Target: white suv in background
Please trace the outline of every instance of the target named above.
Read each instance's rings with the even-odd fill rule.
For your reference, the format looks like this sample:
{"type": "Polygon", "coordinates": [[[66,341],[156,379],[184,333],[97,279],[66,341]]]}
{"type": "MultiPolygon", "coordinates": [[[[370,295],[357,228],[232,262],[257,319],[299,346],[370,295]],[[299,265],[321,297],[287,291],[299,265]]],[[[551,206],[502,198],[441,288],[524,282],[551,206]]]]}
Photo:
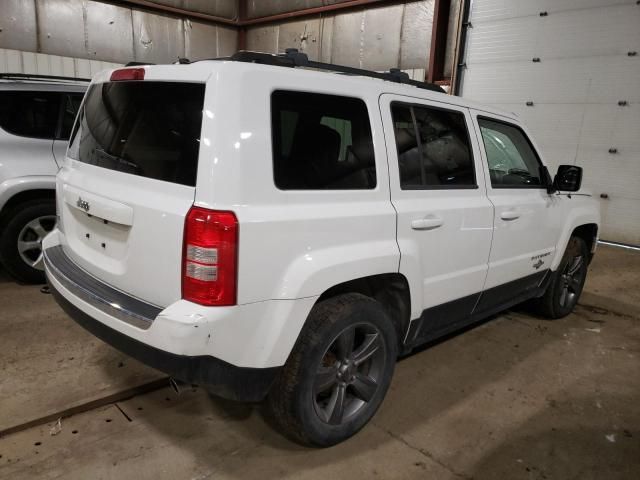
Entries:
{"type": "Polygon", "coordinates": [[[56,300],[77,322],[118,349],[181,380],[198,384],[223,397],[247,401],[267,400],[277,423],[288,436],[307,445],[328,446],[350,437],[367,423],[384,399],[399,354],[529,299],[550,319],[567,315],[577,303],[596,244],[599,221],[598,203],[586,192],[580,192],[581,168],[562,165],[553,181],[525,127],[514,116],[444,94],[438,87],[410,81],[397,70],[383,74],[308,61],[306,56],[290,50],[285,56],[243,52],[226,59],[120,69],[96,75],[84,99],[65,160],[57,178],[58,226],[43,242],[46,274],[56,300]]]}
{"type": "Polygon", "coordinates": [[[76,114],[89,81],[61,77],[0,73],[0,262],[10,274],[19,280],[31,283],[43,283],[45,279],[42,261],[41,241],[48,232],[52,230],[56,220],[55,203],[55,176],[64,159],[67,143],[76,114]]]}

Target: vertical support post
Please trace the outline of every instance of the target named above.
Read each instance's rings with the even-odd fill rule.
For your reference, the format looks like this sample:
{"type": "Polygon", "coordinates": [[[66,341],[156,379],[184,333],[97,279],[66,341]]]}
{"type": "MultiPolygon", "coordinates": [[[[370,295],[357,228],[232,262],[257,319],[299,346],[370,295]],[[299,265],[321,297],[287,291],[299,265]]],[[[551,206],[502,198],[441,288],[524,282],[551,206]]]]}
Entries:
{"type": "Polygon", "coordinates": [[[239,26],[238,30],[237,45],[237,51],[246,50],[247,46],[246,36],[247,34],[247,28],[244,24],[244,22],[247,18],[247,0],[238,0],[238,17],[237,22],[239,26]]]}
{"type": "Polygon", "coordinates": [[[430,83],[434,83],[438,81],[444,80],[444,66],[446,54],[446,47],[451,0],[435,0],[433,24],[432,30],[428,70],[425,80],[430,83]]]}

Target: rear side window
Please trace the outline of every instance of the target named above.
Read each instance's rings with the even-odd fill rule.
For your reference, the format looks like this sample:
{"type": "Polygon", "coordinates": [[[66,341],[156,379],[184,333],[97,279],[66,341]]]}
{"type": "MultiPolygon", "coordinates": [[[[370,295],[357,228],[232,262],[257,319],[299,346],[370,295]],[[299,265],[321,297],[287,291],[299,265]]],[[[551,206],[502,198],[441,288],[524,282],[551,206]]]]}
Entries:
{"type": "Polygon", "coordinates": [[[541,181],[541,164],[534,150],[525,134],[517,127],[509,124],[480,117],[478,119],[487,158],[492,187],[497,188],[541,188],[544,182],[541,181]]]}
{"type": "Polygon", "coordinates": [[[435,189],[476,188],[473,159],[464,113],[430,107],[393,103],[391,107],[396,141],[401,185],[402,189],[435,189]]]}
{"type": "Polygon", "coordinates": [[[272,94],[272,131],[274,178],[276,186],[283,190],[310,190],[373,189],[376,185],[375,161],[369,116],[365,103],[359,99],[347,97],[301,92],[277,91],[272,94]]]}
{"type": "Polygon", "coordinates": [[[0,91],[0,127],[9,133],[20,136],[44,139],[54,139],[59,113],[61,94],[53,92],[25,91],[0,91]]]}
{"type": "Polygon", "coordinates": [[[159,180],[195,187],[196,180],[205,84],[143,81],[120,81],[93,85],[87,93],[73,134],[68,152],[69,156],[82,162],[108,169],[159,180]]]}

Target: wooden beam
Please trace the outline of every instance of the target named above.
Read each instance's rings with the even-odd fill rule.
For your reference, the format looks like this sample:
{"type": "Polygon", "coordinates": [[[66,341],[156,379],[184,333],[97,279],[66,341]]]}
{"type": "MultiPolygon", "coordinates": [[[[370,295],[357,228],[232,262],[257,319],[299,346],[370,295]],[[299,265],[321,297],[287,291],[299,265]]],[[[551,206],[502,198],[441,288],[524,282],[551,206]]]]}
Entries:
{"type": "Polygon", "coordinates": [[[435,0],[433,23],[431,39],[429,62],[425,81],[432,83],[439,81],[444,80],[444,66],[446,55],[446,47],[449,19],[450,8],[451,4],[450,0],[435,0]]]}
{"type": "Polygon", "coordinates": [[[247,28],[243,24],[247,17],[247,0],[238,0],[238,17],[237,21],[239,28],[238,27],[237,49],[238,51],[242,50],[246,50],[247,46],[246,35],[247,37],[247,28]]]}

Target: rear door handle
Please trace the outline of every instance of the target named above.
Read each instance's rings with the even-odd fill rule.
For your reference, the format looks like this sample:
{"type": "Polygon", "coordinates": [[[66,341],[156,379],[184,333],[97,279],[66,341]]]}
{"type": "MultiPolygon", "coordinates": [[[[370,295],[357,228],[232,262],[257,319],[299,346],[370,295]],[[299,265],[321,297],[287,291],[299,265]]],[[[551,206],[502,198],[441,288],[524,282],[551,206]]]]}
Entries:
{"type": "Polygon", "coordinates": [[[411,228],[415,230],[429,230],[437,228],[443,225],[444,222],[442,218],[438,217],[425,217],[427,218],[413,220],[411,223],[411,228]]]}
{"type": "Polygon", "coordinates": [[[510,221],[518,219],[520,217],[520,213],[514,210],[506,210],[508,211],[503,211],[500,216],[501,218],[502,219],[506,221],[510,221]]]}

